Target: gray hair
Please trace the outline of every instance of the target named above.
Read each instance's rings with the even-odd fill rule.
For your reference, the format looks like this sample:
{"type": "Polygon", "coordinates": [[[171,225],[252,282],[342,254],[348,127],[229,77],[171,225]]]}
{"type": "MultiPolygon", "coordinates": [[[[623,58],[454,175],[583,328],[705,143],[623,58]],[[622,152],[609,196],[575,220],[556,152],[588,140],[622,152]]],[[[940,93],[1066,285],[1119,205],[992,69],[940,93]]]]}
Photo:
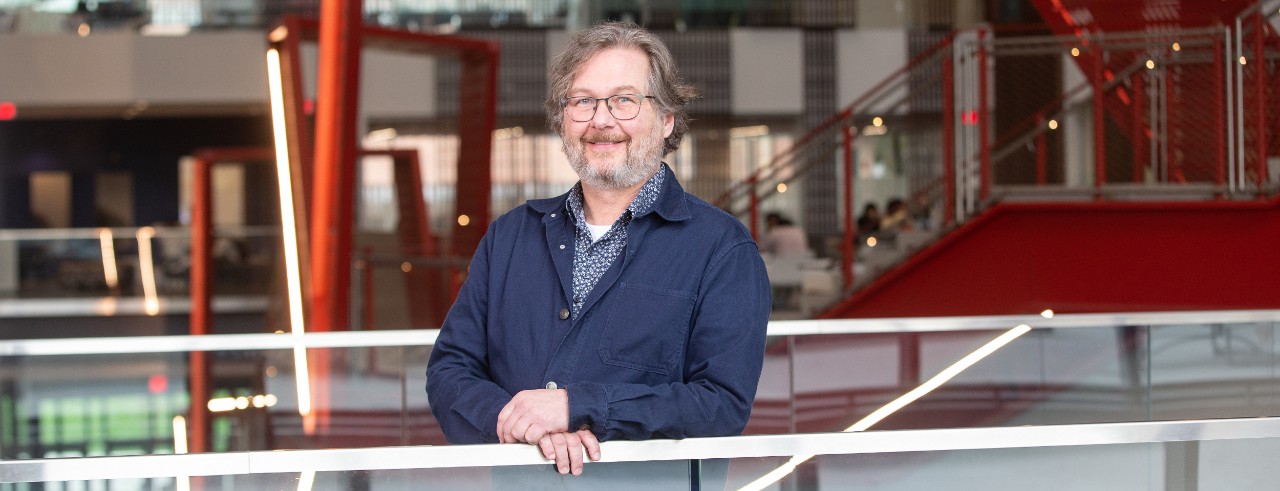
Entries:
{"type": "Polygon", "coordinates": [[[638,48],[647,54],[650,62],[650,71],[648,85],[650,100],[661,115],[674,115],[674,130],[663,142],[663,155],[677,150],[687,128],[689,119],[685,106],[699,95],[697,89],[682,79],[678,73],[674,60],[665,44],[655,35],[635,24],[619,22],[605,22],[573,34],[567,48],[554,59],[548,73],[549,93],[544,105],[549,127],[558,134],[563,131],[564,100],[573,81],[583,64],[602,51],[614,48],[638,48]]]}

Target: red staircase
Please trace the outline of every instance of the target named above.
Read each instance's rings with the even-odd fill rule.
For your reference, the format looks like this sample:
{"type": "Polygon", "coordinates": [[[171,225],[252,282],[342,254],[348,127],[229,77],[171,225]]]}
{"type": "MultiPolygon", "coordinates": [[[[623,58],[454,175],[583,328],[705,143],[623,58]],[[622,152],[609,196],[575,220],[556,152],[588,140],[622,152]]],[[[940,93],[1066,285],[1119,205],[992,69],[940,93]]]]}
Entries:
{"type": "Polygon", "coordinates": [[[1280,85],[1280,38],[1273,28],[1280,13],[1249,1],[1195,2],[1038,0],[1034,3],[1056,36],[1026,36],[1000,27],[953,33],[799,140],[796,145],[720,198],[719,204],[754,225],[777,183],[802,183],[811,167],[835,164],[856,177],[851,149],[873,120],[886,122],[891,131],[906,132],[908,145],[941,146],[940,159],[910,180],[917,183],[906,195],[942,212],[938,232],[924,246],[899,250],[900,257],[874,267],[856,268],[877,253],[872,241],[853,232],[853,182],[846,177],[841,204],[845,218],[841,252],[843,297],[820,318],[1026,314],[1049,308],[1062,312],[1269,308],[1280,307],[1271,285],[1280,274],[1280,262],[1271,257],[1280,244],[1280,202],[1275,198],[1280,152],[1280,85]]]}

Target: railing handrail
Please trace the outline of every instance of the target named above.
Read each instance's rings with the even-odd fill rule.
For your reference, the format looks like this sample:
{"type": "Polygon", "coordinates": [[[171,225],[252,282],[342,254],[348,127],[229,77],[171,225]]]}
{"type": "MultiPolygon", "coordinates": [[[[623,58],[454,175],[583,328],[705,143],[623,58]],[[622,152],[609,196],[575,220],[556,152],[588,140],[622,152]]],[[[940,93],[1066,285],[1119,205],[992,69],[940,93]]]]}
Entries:
{"type": "MultiPolygon", "coordinates": [[[[790,434],[638,441],[612,441],[601,444],[602,463],[863,454],[1155,443],[1272,438],[1280,437],[1280,417],[1006,427],[871,431],[846,433],[790,434]]],[[[547,465],[538,450],[530,445],[485,444],[481,445],[383,447],[355,449],[281,450],[197,454],[43,459],[0,462],[0,482],[31,482],[290,473],[547,465]]],[[[583,473],[590,473],[594,464],[588,463],[583,473]]]]}
{"type": "MultiPolygon", "coordinates": [[[[285,333],[198,335],[136,336],[14,340],[0,341],[0,356],[51,356],[245,350],[291,349],[296,347],[317,348],[351,348],[397,346],[430,346],[439,334],[439,329],[317,332],[296,336],[285,333]]],[[[850,334],[885,334],[966,331],[1004,329],[1025,323],[1034,329],[1077,328],[1142,325],[1146,326],[1264,322],[1280,322],[1280,310],[1234,310],[1227,311],[1143,312],[1127,313],[1059,314],[1047,318],[1041,315],[1011,315],[987,316],[793,320],[771,321],[767,329],[770,336],[796,336],[850,334]]]]}
{"type": "MultiPolygon", "coordinates": [[[[130,227],[89,227],[55,228],[0,229],[0,242],[9,241],[33,241],[99,239],[101,230],[110,231],[119,241],[134,238],[136,232],[144,228],[152,228],[155,232],[155,237],[190,236],[190,227],[186,225],[145,226],[130,227]]],[[[249,236],[254,235],[270,236],[279,235],[279,225],[236,225],[232,226],[215,226],[215,233],[221,235],[249,236]]]]}

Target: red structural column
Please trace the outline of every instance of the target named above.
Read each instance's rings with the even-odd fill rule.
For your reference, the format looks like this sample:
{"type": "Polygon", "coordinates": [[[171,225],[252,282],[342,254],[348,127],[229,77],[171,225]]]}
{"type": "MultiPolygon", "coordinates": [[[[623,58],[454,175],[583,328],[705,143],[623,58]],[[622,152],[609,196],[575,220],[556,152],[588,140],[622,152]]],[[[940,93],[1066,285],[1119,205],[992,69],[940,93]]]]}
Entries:
{"type": "Polygon", "coordinates": [[[854,272],[854,266],[856,250],[857,232],[854,218],[854,163],[852,142],[854,137],[853,129],[850,125],[851,121],[842,125],[843,131],[843,185],[845,190],[843,202],[844,218],[844,239],[842,243],[842,268],[843,286],[845,290],[851,289],[855,281],[854,272]]]}
{"type": "MultiPolygon", "coordinates": [[[[300,43],[304,38],[303,32],[306,28],[300,18],[289,16],[284,19],[283,24],[269,34],[268,39],[280,56],[285,125],[290,163],[294,183],[297,223],[308,224],[306,211],[310,204],[313,177],[311,172],[314,159],[314,149],[312,143],[312,126],[309,122],[302,72],[300,43]]],[[[300,231],[300,252],[306,251],[304,238],[310,234],[300,231]]]]}
{"type": "Polygon", "coordinates": [[[319,33],[315,146],[311,234],[312,248],[312,309],[308,331],[329,331],[346,328],[349,317],[349,295],[355,171],[359,142],[357,138],[357,105],[359,93],[362,5],[361,0],[333,0],[322,2],[319,33]]]}
{"type": "MultiPolygon", "coordinates": [[[[400,219],[398,224],[401,246],[401,253],[407,257],[421,257],[438,258],[438,253],[435,238],[430,230],[427,208],[422,195],[422,181],[417,151],[393,151],[394,165],[394,179],[400,219]]],[[[418,297],[410,300],[408,308],[412,325],[418,328],[427,328],[441,325],[454,296],[439,293],[447,283],[447,269],[443,267],[411,267],[408,271],[404,271],[407,292],[418,297]]]]}
{"type": "Polygon", "coordinates": [[[492,131],[496,123],[497,105],[497,87],[499,48],[496,43],[485,45],[482,51],[467,51],[462,54],[460,79],[458,124],[459,130],[459,148],[457,166],[456,219],[451,252],[455,255],[471,255],[488,226],[490,212],[491,174],[490,165],[492,140],[492,131]]]}
{"type": "Polygon", "coordinates": [[[978,71],[978,102],[979,106],[976,113],[978,122],[980,161],[980,200],[985,202],[989,198],[991,182],[989,131],[989,124],[988,74],[986,41],[985,43],[986,29],[978,31],[977,67],[978,71]]]}
{"type": "MultiPolygon", "coordinates": [[[[953,51],[949,50],[943,54],[943,74],[942,78],[943,100],[943,117],[944,195],[943,225],[950,225],[954,222],[955,206],[955,111],[953,51]]],[[[948,47],[954,49],[951,45],[951,38],[948,38],[948,47]]]]}
{"type": "MultiPolygon", "coordinates": [[[[212,209],[211,170],[213,162],[202,155],[196,155],[193,167],[193,195],[191,215],[191,255],[189,292],[191,305],[189,331],[192,336],[209,334],[211,323],[212,270],[211,251],[212,209]]],[[[189,391],[188,450],[192,453],[209,452],[208,438],[210,419],[206,404],[210,394],[207,353],[203,351],[192,351],[189,355],[189,391]]]]}

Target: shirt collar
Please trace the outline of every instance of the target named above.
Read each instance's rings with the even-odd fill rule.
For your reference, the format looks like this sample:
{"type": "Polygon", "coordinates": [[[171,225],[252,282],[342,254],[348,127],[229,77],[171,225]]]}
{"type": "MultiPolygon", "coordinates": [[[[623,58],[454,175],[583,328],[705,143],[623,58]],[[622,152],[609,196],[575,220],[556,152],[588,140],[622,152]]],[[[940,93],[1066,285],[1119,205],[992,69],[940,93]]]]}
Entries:
{"type": "MultiPolygon", "coordinates": [[[[658,172],[647,181],[641,191],[628,207],[636,218],[652,211],[669,221],[681,221],[690,217],[688,206],[683,189],[668,166],[664,162],[658,172]],[[657,189],[650,195],[646,194],[646,189],[657,189]]],[[[549,214],[562,210],[568,214],[574,214],[570,201],[575,195],[581,207],[581,184],[577,183],[568,193],[552,198],[529,200],[526,204],[538,212],[544,214],[544,220],[548,220],[549,214]]]]}

